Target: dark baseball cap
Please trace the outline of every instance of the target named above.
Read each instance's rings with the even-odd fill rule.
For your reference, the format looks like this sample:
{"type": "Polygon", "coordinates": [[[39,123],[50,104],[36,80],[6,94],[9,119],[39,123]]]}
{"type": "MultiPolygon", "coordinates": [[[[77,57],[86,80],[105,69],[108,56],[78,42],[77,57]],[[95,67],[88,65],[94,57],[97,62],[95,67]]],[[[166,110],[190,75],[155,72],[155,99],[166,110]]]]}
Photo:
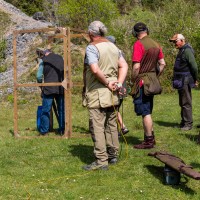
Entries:
{"type": "Polygon", "coordinates": [[[139,32],[146,31],[147,30],[147,26],[143,23],[141,22],[139,22],[135,24],[133,28],[135,32],[139,32]]]}
{"type": "Polygon", "coordinates": [[[51,53],[51,50],[50,49],[46,49],[43,51],[44,55],[47,53],[51,53]]]}

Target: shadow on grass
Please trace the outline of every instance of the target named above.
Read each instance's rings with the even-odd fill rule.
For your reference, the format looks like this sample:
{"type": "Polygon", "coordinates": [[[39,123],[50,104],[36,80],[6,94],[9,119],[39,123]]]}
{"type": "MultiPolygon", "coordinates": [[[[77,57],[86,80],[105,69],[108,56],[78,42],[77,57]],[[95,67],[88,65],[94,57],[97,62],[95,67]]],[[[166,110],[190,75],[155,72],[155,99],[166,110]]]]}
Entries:
{"type": "Polygon", "coordinates": [[[72,125],[74,126],[72,126],[73,132],[77,132],[87,134],[89,134],[89,130],[83,127],[77,126],[72,125]]]}
{"type": "Polygon", "coordinates": [[[184,134],[186,138],[195,143],[198,144],[200,138],[199,134],[195,135],[193,135],[186,133],[188,134],[184,134]]]}
{"type": "Polygon", "coordinates": [[[164,184],[164,182],[163,177],[164,179],[163,174],[163,167],[151,165],[145,165],[145,166],[152,175],[156,178],[162,183],[164,184]]]}
{"type": "Polygon", "coordinates": [[[186,185],[189,179],[188,178],[184,176],[185,182],[180,182],[180,184],[178,185],[166,185],[164,181],[164,167],[160,167],[153,165],[145,165],[145,166],[152,175],[159,180],[162,184],[177,190],[184,192],[186,194],[195,195],[196,193],[195,191],[190,188],[186,185]]]}
{"type": "MultiPolygon", "coordinates": [[[[126,139],[127,144],[133,145],[141,143],[141,141],[138,137],[130,136],[125,136],[125,141],[126,139]]],[[[119,142],[125,142],[124,139],[124,138],[122,135],[119,140],[121,141],[119,142]]]]}
{"type": "Polygon", "coordinates": [[[87,164],[92,162],[94,161],[93,150],[93,146],[83,145],[84,144],[81,144],[77,145],[70,145],[69,148],[70,148],[69,152],[74,156],[79,158],[82,162],[87,163],[87,164]]]}
{"type": "Polygon", "coordinates": [[[179,127],[179,123],[166,122],[162,121],[155,121],[153,122],[159,125],[159,126],[172,127],[179,127]]]}
{"type": "MultiPolygon", "coordinates": [[[[94,157],[93,150],[93,146],[86,145],[80,144],[78,145],[71,145],[69,146],[70,150],[69,151],[73,156],[78,157],[81,161],[85,163],[89,163],[93,162],[95,158],[94,157]]],[[[125,138],[128,144],[133,145],[140,143],[141,141],[136,137],[129,136],[129,137],[126,136],[125,138]]],[[[120,142],[124,142],[124,141],[123,137],[120,137],[120,142]]]]}
{"type": "Polygon", "coordinates": [[[200,168],[200,163],[191,162],[193,163],[189,164],[194,168],[200,168]]]}
{"type": "Polygon", "coordinates": [[[10,128],[9,132],[13,137],[14,135],[14,130],[11,130],[10,128]]]}

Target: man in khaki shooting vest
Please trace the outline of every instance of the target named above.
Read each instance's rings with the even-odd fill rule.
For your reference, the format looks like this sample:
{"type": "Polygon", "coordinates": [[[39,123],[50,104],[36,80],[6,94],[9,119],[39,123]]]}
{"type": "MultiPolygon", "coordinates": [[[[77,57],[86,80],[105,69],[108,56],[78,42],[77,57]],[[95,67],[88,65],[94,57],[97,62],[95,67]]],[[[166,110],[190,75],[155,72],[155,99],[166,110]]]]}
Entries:
{"type": "Polygon", "coordinates": [[[84,79],[85,87],[84,94],[85,100],[85,105],[88,108],[91,122],[92,122],[93,130],[91,134],[94,145],[94,153],[96,160],[92,163],[83,167],[84,170],[97,170],[95,169],[108,170],[108,163],[113,164],[117,164],[117,159],[119,147],[116,112],[114,106],[119,104],[118,90],[121,88],[127,74],[128,66],[126,62],[120,52],[118,48],[112,43],[105,38],[105,36],[107,29],[103,23],[99,21],[94,21],[89,25],[88,30],[89,36],[91,41],[89,45],[87,46],[84,64],[84,79]]]}

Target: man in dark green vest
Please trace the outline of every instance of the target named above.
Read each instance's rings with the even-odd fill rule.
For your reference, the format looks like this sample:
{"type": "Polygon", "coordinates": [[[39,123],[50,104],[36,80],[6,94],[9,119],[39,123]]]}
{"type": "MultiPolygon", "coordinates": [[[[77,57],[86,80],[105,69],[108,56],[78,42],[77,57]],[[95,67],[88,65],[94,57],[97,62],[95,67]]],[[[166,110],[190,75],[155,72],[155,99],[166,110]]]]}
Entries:
{"type": "Polygon", "coordinates": [[[198,70],[194,55],[194,51],[190,45],[185,42],[185,37],[181,34],[175,34],[170,40],[170,42],[174,42],[175,48],[179,49],[174,66],[173,87],[178,90],[179,100],[179,104],[181,108],[181,118],[180,127],[182,131],[187,131],[191,129],[192,129],[193,124],[192,109],[192,97],[191,88],[193,88],[198,85],[198,70]]]}

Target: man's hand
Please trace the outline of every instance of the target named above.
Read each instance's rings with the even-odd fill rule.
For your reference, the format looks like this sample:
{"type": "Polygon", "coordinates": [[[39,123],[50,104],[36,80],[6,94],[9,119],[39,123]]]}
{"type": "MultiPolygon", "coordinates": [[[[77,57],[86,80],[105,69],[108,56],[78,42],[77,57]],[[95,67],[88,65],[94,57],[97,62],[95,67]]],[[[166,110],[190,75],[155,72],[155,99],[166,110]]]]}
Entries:
{"type": "Polygon", "coordinates": [[[116,91],[117,89],[117,81],[109,81],[108,86],[107,84],[108,89],[110,89],[112,91],[116,91]]]}

